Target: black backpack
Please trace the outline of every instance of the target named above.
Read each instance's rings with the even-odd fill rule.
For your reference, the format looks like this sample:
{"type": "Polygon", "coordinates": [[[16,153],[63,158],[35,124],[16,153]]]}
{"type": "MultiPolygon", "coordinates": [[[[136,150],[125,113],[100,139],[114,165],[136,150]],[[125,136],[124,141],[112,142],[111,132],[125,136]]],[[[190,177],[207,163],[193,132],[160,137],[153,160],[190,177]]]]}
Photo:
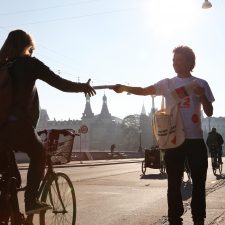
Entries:
{"type": "Polygon", "coordinates": [[[11,62],[1,66],[0,69],[0,126],[6,121],[9,115],[12,103],[12,81],[11,76],[9,72],[9,67],[11,67],[13,63],[11,62]]]}
{"type": "Polygon", "coordinates": [[[218,138],[218,136],[216,132],[209,132],[206,143],[208,147],[212,150],[214,150],[218,149],[219,145],[218,138]]]}

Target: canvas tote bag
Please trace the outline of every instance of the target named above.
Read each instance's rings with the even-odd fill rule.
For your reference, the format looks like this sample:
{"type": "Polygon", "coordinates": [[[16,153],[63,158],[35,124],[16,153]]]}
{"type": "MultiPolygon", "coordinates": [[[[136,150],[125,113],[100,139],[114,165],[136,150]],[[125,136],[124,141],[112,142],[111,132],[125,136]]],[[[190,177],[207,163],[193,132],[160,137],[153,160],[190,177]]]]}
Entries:
{"type": "Polygon", "coordinates": [[[183,143],[185,139],[185,135],[184,130],[182,119],[177,104],[171,107],[165,107],[164,98],[162,96],[161,109],[155,112],[152,118],[153,118],[152,124],[153,126],[153,132],[160,149],[170,149],[175,148],[179,146],[183,143]]]}

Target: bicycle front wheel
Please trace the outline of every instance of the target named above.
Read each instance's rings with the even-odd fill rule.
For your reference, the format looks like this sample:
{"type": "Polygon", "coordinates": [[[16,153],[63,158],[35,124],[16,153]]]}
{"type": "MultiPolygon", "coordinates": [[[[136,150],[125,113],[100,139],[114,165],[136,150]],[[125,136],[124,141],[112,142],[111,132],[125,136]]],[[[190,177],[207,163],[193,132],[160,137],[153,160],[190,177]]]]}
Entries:
{"type": "Polygon", "coordinates": [[[47,184],[42,196],[41,200],[52,206],[52,209],[45,211],[40,214],[40,224],[43,225],[75,225],[76,219],[76,202],[75,191],[72,183],[70,179],[66,174],[62,173],[58,172],[60,173],[55,173],[51,181],[47,184]]]}

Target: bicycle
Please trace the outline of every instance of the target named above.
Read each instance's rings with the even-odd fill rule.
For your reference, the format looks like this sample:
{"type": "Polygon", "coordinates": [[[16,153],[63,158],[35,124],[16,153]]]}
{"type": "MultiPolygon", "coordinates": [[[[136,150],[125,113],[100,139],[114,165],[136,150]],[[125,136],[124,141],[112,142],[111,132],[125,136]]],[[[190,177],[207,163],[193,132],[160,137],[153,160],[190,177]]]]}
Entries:
{"type": "Polygon", "coordinates": [[[0,213],[0,225],[29,225],[38,224],[38,219],[40,225],[61,224],[75,225],[76,219],[76,199],[74,187],[69,177],[65,173],[59,172],[54,172],[53,167],[54,164],[64,164],[70,162],[71,154],[75,135],[75,131],[71,129],[64,129],[62,130],[42,130],[39,134],[46,148],[47,157],[46,166],[47,166],[43,180],[41,182],[38,192],[39,199],[44,202],[52,206],[52,209],[43,211],[42,210],[38,216],[30,215],[26,216],[20,212],[18,197],[18,192],[24,191],[26,187],[18,187],[18,179],[13,172],[15,162],[9,150],[7,154],[8,166],[1,174],[0,181],[0,196],[1,200],[0,204],[4,204],[0,213]]]}
{"type": "Polygon", "coordinates": [[[216,177],[217,173],[218,170],[220,176],[221,175],[222,175],[223,164],[221,160],[220,159],[220,158],[218,150],[210,150],[211,158],[211,162],[213,173],[216,177]]]}

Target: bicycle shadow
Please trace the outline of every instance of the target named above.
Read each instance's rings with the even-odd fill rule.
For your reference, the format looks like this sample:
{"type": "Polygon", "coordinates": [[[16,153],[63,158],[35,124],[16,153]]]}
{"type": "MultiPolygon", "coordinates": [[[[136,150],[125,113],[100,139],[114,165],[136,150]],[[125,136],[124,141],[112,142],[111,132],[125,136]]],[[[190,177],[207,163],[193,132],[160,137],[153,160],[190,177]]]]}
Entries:
{"type": "Polygon", "coordinates": [[[185,200],[189,199],[192,195],[192,184],[191,180],[186,180],[188,181],[183,181],[181,185],[181,189],[182,199],[185,200]]]}
{"type": "Polygon", "coordinates": [[[161,173],[157,174],[148,174],[146,175],[142,174],[140,175],[140,179],[156,179],[160,180],[167,179],[167,175],[166,174],[162,174],[161,173]]]}
{"type": "Polygon", "coordinates": [[[217,180],[225,179],[225,175],[223,174],[219,175],[217,174],[215,175],[217,180]]]}

